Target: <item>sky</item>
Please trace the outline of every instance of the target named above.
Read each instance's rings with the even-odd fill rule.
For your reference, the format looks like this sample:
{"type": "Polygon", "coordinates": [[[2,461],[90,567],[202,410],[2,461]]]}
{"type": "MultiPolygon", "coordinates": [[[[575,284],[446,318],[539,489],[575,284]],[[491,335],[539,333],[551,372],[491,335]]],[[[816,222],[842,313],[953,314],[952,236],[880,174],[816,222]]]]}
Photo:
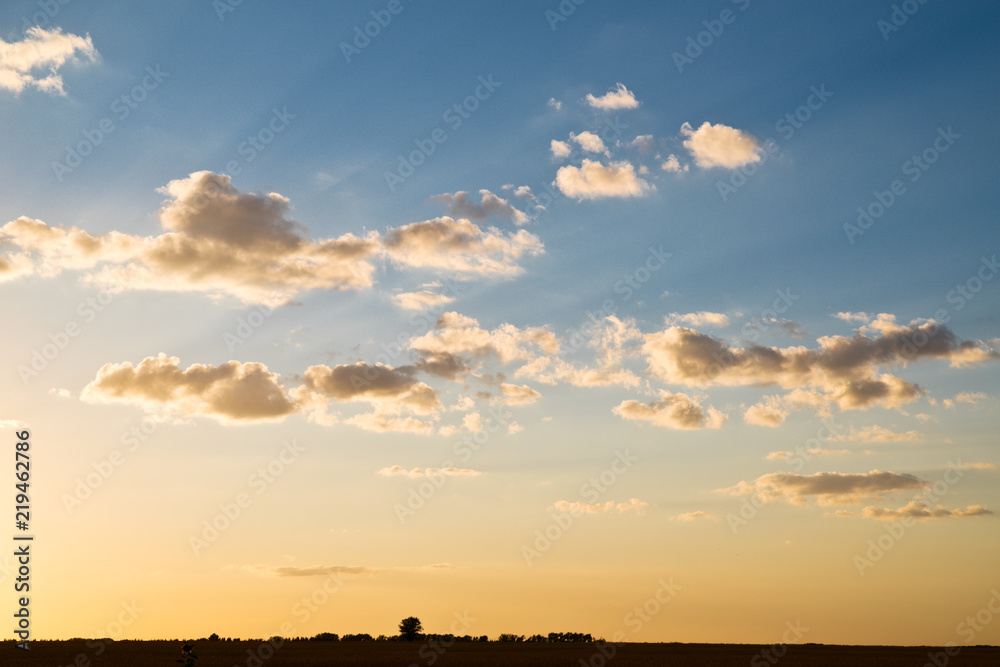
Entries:
{"type": "MultiPolygon", "coordinates": [[[[31,554],[31,638],[160,638],[310,636],[320,632],[394,634],[400,618],[418,615],[427,631],[488,636],[572,631],[633,641],[995,645],[1000,639],[998,454],[1000,229],[996,226],[1000,8],[990,2],[668,3],[586,1],[277,3],[229,0],[147,3],[7,1],[0,10],[0,288],[4,309],[1,423],[7,448],[30,432],[30,516],[31,554]]],[[[0,559],[4,613],[18,607],[13,546],[0,559]]]]}

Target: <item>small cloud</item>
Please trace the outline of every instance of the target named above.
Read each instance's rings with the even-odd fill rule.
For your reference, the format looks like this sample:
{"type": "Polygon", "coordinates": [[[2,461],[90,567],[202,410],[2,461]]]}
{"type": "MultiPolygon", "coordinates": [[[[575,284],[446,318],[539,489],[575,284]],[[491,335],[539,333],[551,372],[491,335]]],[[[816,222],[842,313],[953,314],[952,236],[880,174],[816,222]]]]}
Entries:
{"type": "Polygon", "coordinates": [[[571,154],[572,150],[571,146],[566,142],[555,140],[551,140],[550,147],[553,157],[559,159],[567,157],[571,154]]]}
{"type": "Polygon", "coordinates": [[[623,84],[617,83],[616,87],[601,97],[596,97],[592,94],[588,94],[585,99],[589,105],[593,108],[605,111],[609,111],[619,109],[633,109],[638,107],[640,103],[636,99],[633,93],[626,88],[623,84]]]}
{"type": "Polygon", "coordinates": [[[645,508],[649,507],[649,503],[640,500],[636,498],[632,498],[627,502],[623,502],[617,503],[610,501],[603,503],[590,504],[579,501],[572,502],[563,500],[558,501],[551,507],[557,510],[574,514],[590,514],[605,513],[615,511],[621,513],[632,510],[640,515],[645,508]]]}
{"type": "Polygon", "coordinates": [[[683,314],[675,313],[670,313],[665,317],[665,321],[668,326],[678,324],[687,324],[693,326],[701,326],[724,327],[729,325],[729,318],[724,314],[705,311],[698,311],[700,312],[683,314]]]}
{"type": "Polygon", "coordinates": [[[48,395],[53,397],[65,399],[71,397],[71,393],[69,390],[62,388],[52,388],[48,390],[48,395]]]}
{"type": "Polygon", "coordinates": [[[680,514],[671,518],[671,520],[683,522],[689,522],[701,519],[717,520],[717,517],[710,513],[709,513],[700,510],[692,512],[680,514]]]}
{"type": "Polygon", "coordinates": [[[697,165],[703,168],[721,167],[731,169],[762,160],[760,146],[754,137],[737,129],[721,124],[712,125],[706,121],[695,131],[688,122],[683,124],[680,131],[681,135],[688,137],[683,143],[694,158],[697,165]]]}
{"type": "Polygon", "coordinates": [[[508,434],[516,434],[521,432],[525,429],[515,421],[509,423],[508,428],[508,434]]]}
{"type": "Polygon", "coordinates": [[[570,139],[579,145],[584,151],[598,153],[609,154],[603,142],[599,136],[589,131],[585,131],[578,134],[570,133],[570,139]]]}
{"type": "Polygon", "coordinates": [[[454,298],[449,296],[426,290],[416,292],[406,292],[397,294],[392,297],[396,304],[402,308],[408,310],[422,310],[453,302],[454,298]]]}
{"type": "Polygon", "coordinates": [[[676,155],[671,154],[661,165],[661,169],[667,171],[677,173],[689,171],[689,166],[685,165],[682,167],[676,155]]]}
{"type": "Polygon", "coordinates": [[[568,165],[560,168],[557,172],[555,184],[565,195],[581,200],[614,197],[637,197],[644,196],[655,188],[637,175],[632,164],[627,161],[611,162],[606,166],[597,161],[584,158],[580,167],[568,165]]]}
{"type": "Polygon", "coordinates": [[[464,477],[471,477],[480,476],[484,473],[480,471],[469,469],[463,469],[451,467],[443,468],[415,468],[408,470],[398,465],[382,468],[375,473],[382,476],[403,476],[415,479],[417,478],[449,476],[464,477]]]}
{"type": "Polygon", "coordinates": [[[912,518],[920,520],[942,518],[959,518],[992,515],[992,511],[985,507],[978,505],[970,505],[965,508],[949,509],[939,506],[935,509],[930,509],[925,502],[911,501],[906,505],[897,509],[880,508],[875,506],[868,506],[863,509],[861,515],[866,518],[870,518],[885,521],[898,521],[908,518],[912,518]]]}
{"type": "Polygon", "coordinates": [[[557,100],[554,98],[550,98],[547,103],[547,105],[553,108],[557,111],[561,110],[562,106],[562,102],[557,100]]]}

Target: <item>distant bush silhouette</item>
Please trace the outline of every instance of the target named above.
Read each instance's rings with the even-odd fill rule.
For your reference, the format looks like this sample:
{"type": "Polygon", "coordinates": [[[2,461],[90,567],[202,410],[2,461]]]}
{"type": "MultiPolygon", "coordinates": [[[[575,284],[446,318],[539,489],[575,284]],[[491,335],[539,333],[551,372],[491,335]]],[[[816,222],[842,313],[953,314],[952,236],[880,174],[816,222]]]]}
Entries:
{"type": "Polygon", "coordinates": [[[323,632],[311,637],[309,641],[339,641],[339,635],[335,633],[323,632]]]}
{"type": "Polygon", "coordinates": [[[219,635],[217,633],[213,633],[208,637],[208,641],[219,641],[220,639],[219,635]]]}
{"type": "Polygon", "coordinates": [[[341,641],[374,641],[373,637],[369,634],[365,633],[360,633],[358,634],[350,634],[344,635],[341,639],[341,641]]]}

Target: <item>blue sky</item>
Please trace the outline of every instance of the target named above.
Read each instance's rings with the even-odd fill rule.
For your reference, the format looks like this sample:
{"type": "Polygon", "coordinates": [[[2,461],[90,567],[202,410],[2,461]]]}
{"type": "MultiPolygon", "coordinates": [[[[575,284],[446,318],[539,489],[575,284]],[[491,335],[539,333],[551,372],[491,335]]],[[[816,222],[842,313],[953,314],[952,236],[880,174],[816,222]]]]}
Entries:
{"type": "MultiPolygon", "coordinates": [[[[354,618],[330,607],[297,630],[369,631],[415,612],[428,626],[468,604],[482,607],[481,633],[542,632],[549,618],[609,637],[665,576],[688,587],[671,612],[645,625],[640,641],[766,641],[797,614],[813,615],[811,641],[912,643],[955,640],[955,625],[988,598],[995,555],[997,349],[996,102],[998,9],[988,2],[908,4],[876,3],[571,3],[297,3],[293,8],[248,0],[143,6],[110,2],[8,3],[0,13],[0,109],[5,129],[0,161],[0,278],[8,310],[4,424],[26,426],[39,444],[38,535],[84,554],[78,563],[52,563],[61,612],[37,623],[48,637],[85,634],[72,612],[96,593],[109,618],[122,599],[143,594],[153,610],[127,636],[209,634],[224,611],[229,635],[266,635],[275,620],[232,597],[238,589],[278,607],[311,587],[315,573],[349,573],[364,611],[354,618]],[[308,449],[208,550],[193,547],[190,537],[292,438],[308,449]],[[78,508],[65,498],[143,422],[154,431],[78,508]],[[853,559],[889,525],[914,524],[892,560],[863,575],[853,559]],[[641,461],[597,500],[581,500],[580,486],[628,447],[641,461]],[[410,520],[397,512],[428,469],[458,469],[410,520]],[[575,524],[537,563],[523,550],[556,514],[573,510],[575,524]],[[150,537],[146,547],[116,540],[116,562],[99,564],[99,532],[112,524],[150,537]],[[486,432],[492,410],[505,423],[469,461],[457,461],[456,442],[486,432]],[[171,586],[195,580],[213,603],[187,617],[171,586]],[[815,437],[825,418],[842,430],[793,469],[795,448],[815,437]],[[791,600],[748,615],[757,594],[747,579],[771,583],[791,600]],[[81,329],[34,373],[23,370],[69,323],[81,329]],[[945,498],[924,497],[957,457],[968,466],[945,498]],[[732,521],[742,497],[759,497],[766,510],[744,530],[732,521]],[[938,592],[950,601],[931,614],[911,619],[912,601],[938,592]],[[891,629],[844,616],[860,607],[900,618],[891,629]],[[79,581],[84,564],[112,577],[100,592],[79,581]],[[957,543],[978,554],[968,567],[935,545],[957,543]],[[923,568],[957,580],[952,589],[910,578],[923,568]],[[519,613],[517,586],[531,586],[538,611],[519,613]],[[124,271],[125,284],[103,291],[110,270],[124,271]],[[589,312],[602,323],[572,343],[589,312]],[[728,598],[729,628],[710,620],[728,598]],[[877,214],[869,228],[858,228],[859,207],[877,214]],[[710,349],[733,355],[712,371],[710,349]],[[871,607],[871,599],[909,586],[904,593],[871,607]],[[406,309],[407,298],[429,300],[425,310],[406,309]],[[23,50],[30,41],[62,55],[23,50]],[[194,380],[196,363],[215,379],[194,380]],[[458,363],[450,376],[432,364],[458,363]]],[[[997,640],[992,626],[971,643],[997,640]]]]}

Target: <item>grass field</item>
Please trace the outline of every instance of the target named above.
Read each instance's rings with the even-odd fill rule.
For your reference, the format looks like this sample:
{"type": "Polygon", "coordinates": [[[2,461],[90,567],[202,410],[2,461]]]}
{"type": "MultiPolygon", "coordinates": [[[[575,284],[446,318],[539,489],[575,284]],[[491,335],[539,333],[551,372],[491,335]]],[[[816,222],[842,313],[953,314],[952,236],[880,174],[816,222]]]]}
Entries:
{"type": "MultiPolygon", "coordinates": [[[[457,643],[441,653],[420,642],[287,642],[264,661],[259,658],[260,642],[200,642],[195,644],[199,667],[314,667],[337,665],[364,667],[424,665],[447,666],[529,666],[632,665],[639,666],[762,667],[766,665],[825,667],[920,667],[932,663],[928,653],[937,654],[938,667],[1000,665],[1000,647],[964,647],[957,656],[947,657],[940,647],[877,647],[812,645],[790,646],[779,659],[761,652],[774,647],[757,645],[656,644],[626,644],[615,647],[615,655],[609,660],[603,658],[595,644],[545,644],[457,643]]],[[[33,642],[29,653],[15,649],[11,641],[4,647],[0,664],[12,667],[146,667],[176,665],[181,643],[170,641],[123,641],[110,644],[98,655],[99,643],[77,641],[33,642]]]]}

